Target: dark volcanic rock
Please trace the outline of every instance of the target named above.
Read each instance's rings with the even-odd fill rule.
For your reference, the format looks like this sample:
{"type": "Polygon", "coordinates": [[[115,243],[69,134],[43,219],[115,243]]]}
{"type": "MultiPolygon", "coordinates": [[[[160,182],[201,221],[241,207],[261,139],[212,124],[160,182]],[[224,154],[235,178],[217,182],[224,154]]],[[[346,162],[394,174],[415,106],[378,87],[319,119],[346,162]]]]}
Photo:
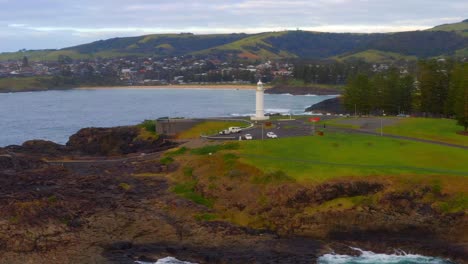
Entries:
{"type": "Polygon", "coordinates": [[[48,166],[49,165],[45,162],[44,162],[39,159],[27,156],[13,154],[9,154],[5,153],[6,154],[0,154],[0,171],[9,170],[17,171],[20,170],[24,170],[44,168],[48,166]]]}
{"type": "Polygon", "coordinates": [[[246,244],[241,242],[235,245],[220,245],[215,247],[201,244],[199,245],[192,245],[160,243],[146,244],[136,245],[130,249],[122,250],[116,250],[121,244],[111,245],[109,250],[103,253],[114,263],[134,263],[135,259],[153,262],[162,256],[168,256],[173,255],[180,259],[197,263],[283,263],[302,263],[306,264],[315,262],[319,253],[320,243],[311,238],[296,237],[288,238],[278,238],[263,240],[253,237],[251,243],[246,244]]]}
{"type": "Polygon", "coordinates": [[[342,114],[346,113],[346,109],[345,111],[343,104],[341,96],[336,98],[328,99],[321,102],[313,105],[305,110],[307,112],[316,112],[327,113],[342,114]]]}
{"type": "Polygon", "coordinates": [[[48,155],[61,155],[67,151],[65,146],[56,143],[51,141],[39,140],[31,140],[23,143],[22,146],[23,150],[26,151],[31,154],[32,153],[36,153],[48,155]]]}
{"type": "Polygon", "coordinates": [[[41,140],[30,140],[25,142],[20,146],[15,146],[15,145],[4,148],[15,153],[20,153],[30,155],[53,156],[62,156],[67,154],[68,150],[65,146],[55,143],[51,141],[41,140]]]}
{"type": "Polygon", "coordinates": [[[355,181],[350,181],[346,182],[325,183],[318,186],[314,189],[301,189],[297,191],[298,192],[285,203],[289,206],[297,206],[306,203],[306,204],[315,203],[321,203],[342,197],[349,197],[356,196],[373,194],[384,189],[383,184],[375,182],[355,181]]]}
{"type": "Polygon", "coordinates": [[[309,94],[320,95],[332,95],[341,94],[341,90],[338,88],[326,88],[310,86],[302,87],[294,86],[282,85],[278,85],[266,90],[265,89],[265,93],[270,94],[286,94],[288,93],[294,95],[305,95],[309,94]]]}
{"type": "Polygon", "coordinates": [[[128,126],[124,127],[104,128],[85,128],[72,135],[66,145],[70,150],[77,151],[90,155],[119,155],[140,152],[157,151],[173,145],[172,143],[166,141],[160,137],[156,139],[144,139],[139,137],[140,128],[133,126],[128,126]]]}

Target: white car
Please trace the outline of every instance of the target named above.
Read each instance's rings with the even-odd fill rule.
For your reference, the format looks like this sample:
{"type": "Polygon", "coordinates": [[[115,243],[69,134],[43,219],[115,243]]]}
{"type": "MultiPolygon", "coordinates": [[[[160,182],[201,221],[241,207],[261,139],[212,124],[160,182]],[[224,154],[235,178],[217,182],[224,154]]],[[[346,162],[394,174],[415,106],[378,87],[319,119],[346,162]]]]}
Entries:
{"type": "Polygon", "coordinates": [[[253,138],[251,134],[245,134],[244,137],[246,140],[252,140],[253,138]]]}
{"type": "Polygon", "coordinates": [[[275,133],[271,132],[267,132],[266,136],[269,138],[277,138],[277,135],[275,133]]]}
{"type": "Polygon", "coordinates": [[[219,134],[222,135],[227,135],[231,133],[230,131],[226,129],[227,130],[220,131],[219,134]]]}

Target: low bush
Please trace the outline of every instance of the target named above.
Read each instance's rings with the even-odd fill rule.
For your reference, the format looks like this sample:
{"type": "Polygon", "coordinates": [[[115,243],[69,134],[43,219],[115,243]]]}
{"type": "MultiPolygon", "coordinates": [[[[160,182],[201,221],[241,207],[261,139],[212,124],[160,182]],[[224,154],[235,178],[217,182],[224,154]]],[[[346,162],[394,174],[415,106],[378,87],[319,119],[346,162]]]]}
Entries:
{"type": "Polygon", "coordinates": [[[288,175],[283,171],[279,170],[272,172],[263,174],[262,176],[258,176],[253,178],[253,182],[257,184],[261,184],[278,183],[291,182],[295,182],[295,179],[288,175]]]}
{"type": "Polygon", "coordinates": [[[205,146],[200,148],[194,149],[192,149],[191,153],[197,155],[204,155],[213,154],[220,151],[225,150],[236,150],[240,147],[238,143],[228,143],[224,144],[218,145],[213,145],[205,146]]]}
{"type": "Polygon", "coordinates": [[[213,201],[204,197],[201,195],[195,192],[195,187],[196,183],[195,181],[191,181],[191,182],[182,183],[178,184],[172,188],[172,191],[182,197],[192,201],[198,204],[203,205],[208,207],[212,207],[213,205],[213,201]]]}

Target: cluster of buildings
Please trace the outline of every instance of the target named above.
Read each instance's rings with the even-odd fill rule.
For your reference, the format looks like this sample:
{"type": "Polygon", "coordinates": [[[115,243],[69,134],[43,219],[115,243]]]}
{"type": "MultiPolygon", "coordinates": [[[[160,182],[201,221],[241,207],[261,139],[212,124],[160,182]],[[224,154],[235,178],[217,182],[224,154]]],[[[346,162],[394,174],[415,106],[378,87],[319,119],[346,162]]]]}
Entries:
{"type": "Polygon", "coordinates": [[[278,76],[291,76],[293,71],[293,65],[282,62],[273,62],[269,61],[262,63],[247,64],[240,62],[228,62],[215,59],[203,59],[190,56],[181,57],[159,58],[146,57],[142,58],[115,58],[87,60],[74,60],[70,58],[60,58],[56,61],[29,61],[26,57],[22,60],[14,61],[0,61],[0,78],[10,77],[55,76],[75,77],[83,79],[104,77],[123,84],[130,85],[187,84],[220,83],[231,83],[235,84],[256,83],[261,76],[267,82],[278,76]]]}

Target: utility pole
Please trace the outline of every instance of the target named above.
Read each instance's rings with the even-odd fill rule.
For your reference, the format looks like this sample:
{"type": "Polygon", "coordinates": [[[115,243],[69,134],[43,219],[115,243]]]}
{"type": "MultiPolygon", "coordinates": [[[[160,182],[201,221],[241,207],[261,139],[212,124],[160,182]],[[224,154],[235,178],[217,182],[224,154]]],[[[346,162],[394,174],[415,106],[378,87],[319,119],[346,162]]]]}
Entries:
{"type": "Polygon", "coordinates": [[[380,120],[381,122],[381,130],[380,128],[381,132],[381,136],[383,136],[383,118],[385,117],[385,113],[383,109],[383,111],[382,116],[380,120]]]}
{"type": "Polygon", "coordinates": [[[261,129],[262,133],[261,131],[262,137],[262,142],[264,139],[264,125],[261,121],[261,123],[262,131],[261,129]]]}

